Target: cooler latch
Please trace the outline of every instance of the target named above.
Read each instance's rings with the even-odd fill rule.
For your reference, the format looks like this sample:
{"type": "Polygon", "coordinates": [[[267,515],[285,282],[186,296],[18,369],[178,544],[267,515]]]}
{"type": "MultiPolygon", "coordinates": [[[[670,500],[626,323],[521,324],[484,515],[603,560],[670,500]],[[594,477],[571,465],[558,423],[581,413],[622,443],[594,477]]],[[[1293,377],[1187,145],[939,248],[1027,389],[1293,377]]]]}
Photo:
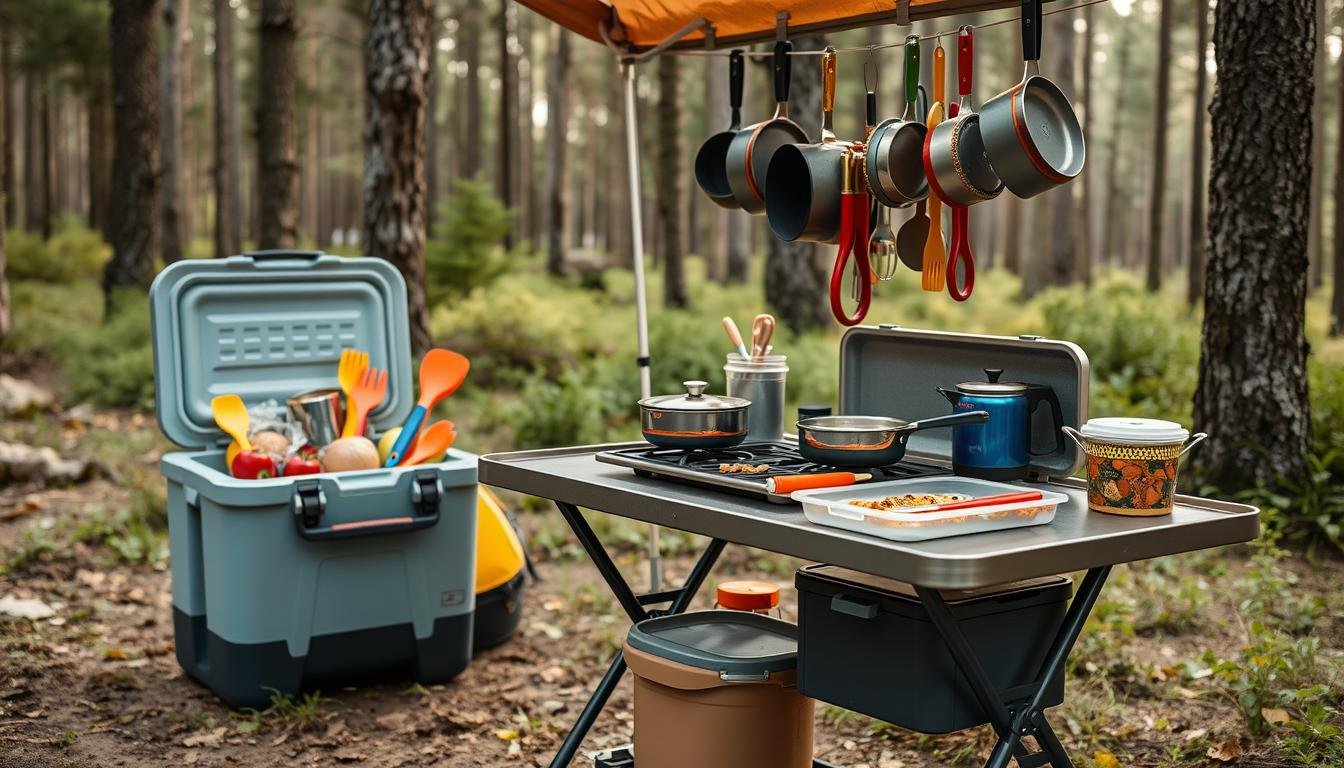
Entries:
{"type": "Polygon", "coordinates": [[[318,482],[296,484],[293,502],[293,511],[297,521],[302,528],[310,529],[318,526],[325,511],[326,503],[326,497],[318,482]]]}
{"type": "Polygon", "coordinates": [[[416,475],[411,487],[412,506],[416,515],[421,517],[433,515],[438,513],[443,494],[441,482],[437,473],[416,475]]]}

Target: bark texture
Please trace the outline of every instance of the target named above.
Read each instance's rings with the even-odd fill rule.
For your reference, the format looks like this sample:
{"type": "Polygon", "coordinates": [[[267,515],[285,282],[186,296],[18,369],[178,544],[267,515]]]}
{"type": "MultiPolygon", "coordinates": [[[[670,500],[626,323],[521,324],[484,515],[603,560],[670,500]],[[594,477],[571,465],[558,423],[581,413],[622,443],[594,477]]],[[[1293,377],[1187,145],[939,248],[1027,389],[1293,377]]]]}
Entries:
{"type": "Polygon", "coordinates": [[[1170,102],[1173,13],[1173,0],[1161,0],[1160,16],[1158,21],[1159,33],[1155,108],[1152,113],[1154,121],[1151,190],[1149,201],[1148,242],[1145,283],[1149,291],[1157,291],[1161,285],[1163,266],[1163,240],[1168,123],[1168,106],[1170,102]]]}
{"type": "Polygon", "coordinates": [[[6,253],[5,232],[8,213],[12,210],[9,199],[12,192],[12,181],[10,165],[12,161],[12,151],[10,119],[8,52],[8,26],[0,20],[0,86],[5,91],[0,101],[0,147],[5,148],[0,153],[0,177],[5,180],[0,192],[6,198],[0,205],[0,343],[7,339],[12,329],[10,292],[6,272],[6,253]]]}
{"type": "Polygon", "coordinates": [[[14,222],[16,218],[16,182],[14,170],[15,154],[14,144],[13,99],[13,83],[10,67],[11,54],[10,31],[8,23],[0,19],[0,67],[4,68],[3,77],[0,77],[0,112],[3,112],[3,124],[0,124],[0,131],[3,135],[0,139],[0,153],[3,153],[3,179],[0,184],[4,197],[4,217],[6,222],[14,222]]]}
{"type": "Polygon", "coordinates": [[[561,276],[566,273],[565,246],[568,148],[567,136],[569,73],[571,63],[571,41],[569,32],[557,27],[553,35],[553,49],[547,67],[547,113],[545,162],[546,168],[546,211],[544,231],[546,239],[547,268],[550,275],[561,276]]]}
{"type": "Polygon", "coordinates": [[[1208,40],[1208,0],[1196,0],[1197,65],[1194,102],[1194,118],[1192,128],[1189,234],[1189,254],[1187,278],[1187,303],[1195,305],[1203,294],[1204,284],[1206,224],[1206,178],[1207,106],[1208,74],[1206,64],[1206,52],[1208,40]]]}
{"type": "MultiPolygon", "coordinates": [[[[1335,338],[1344,334],[1344,204],[1340,204],[1344,199],[1344,107],[1337,110],[1336,154],[1335,158],[1333,197],[1335,201],[1332,252],[1332,265],[1333,283],[1331,309],[1330,335],[1335,338]]],[[[1341,58],[1336,87],[1340,105],[1344,105],[1344,58],[1341,58]]]]}
{"type": "MultiPolygon", "coordinates": [[[[833,253],[833,248],[822,249],[811,243],[786,243],[768,235],[765,271],[765,289],[767,302],[773,307],[779,319],[795,331],[823,327],[831,321],[828,297],[829,279],[832,263],[824,254],[833,253]]],[[[820,135],[819,117],[821,108],[821,72],[813,57],[797,57],[792,72],[790,114],[812,138],[820,135]]],[[[825,47],[824,37],[806,36],[795,41],[795,50],[816,50],[825,47]]],[[[768,78],[768,68],[762,68],[768,78]]]]}
{"type": "Polygon", "coordinates": [[[370,0],[366,49],[364,220],[364,245],[368,256],[384,258],[396,265],[407,283],[412,348],[419,355],[431,345],[425,289],[424,247],[426,228],[425,134],[427,122],[428,28],[431,18],[430,0],[370,0]]]}
{"type": "MultiPolygon", "coordinates": [[[[518,60],[512,51],[512,34],[513,0],[500,0],[496,21],[496,33],[500,71],[500,84],[497,134],[496,139],[496,193],[501,202],[516,216],[517,202],[515,198],[515,171],[519,126],[518,60]]],[[[512,219],[510,228],[505,236],[505,247],[511,250],[515,243],[516,219],[512,219]]]]}
{"type": "Polygon", "coordinates": [[[190,4],[187,0],[165,0],[163,10],[166,46],[161,59],[161,109],[163,185],[161,211],[163,227],[162,256],[165,265],[183,258],[185,234],[183,224],[183,144],[181,131],[183,115],[181,77],[183,52],[190,4]]]}
{"type": "MultiPolygon", "coordinates": [[[[1072,284],[1076,278],[1078,255],[1078,206],[1076,195],[1082,184],[1065,184],[1045,194],[1037,204],[1041,206],[1047,199],[1050,213],[1050,239],[1043,249],[1044,263],[1039,266],[1044,285],[1065,286],[1072,284]]],[[[1056,40],[1055,51],[1050,53],[1052,78],[1070,99],[1078,93],[1076,85],[1076,48],[1072,14],[1054,14],[1047,22],[1049,29],[1048,39],[1056,40]]]]}
{"type": "Polygon", "coordinates": [[[1308,348],[1303,329],[1307,278],[1307,222],[1311,177],[1311,70],[1315,44],[1313,0],[1247,0],[1217,3],[1213,37],[1217,60],[1217,76],[1210,110],[1213,148],[1209,192],[1209,231],[1203,336],[1198,386],[1194,404],[1196,426],[1212,436],[1196,454],[1196,470],[1201,479],[1231,489],[1278,477],[1301,478],[1311,435],[1306,363],[1308,348]],[[1281,57],[1259,55],[1266,50],[1292,50],[1301,55],[1281,57]]]}
{"type": "Polygon", "coordinates": [[[296,0],[262,0],[259,24],[259,70],[265,75],[259,78],[259,95],[257,119],[258,159],[259,243],[261,248],[292,248],[297,245],[299,208],[299,171],[295,139],[298,15],[296,0]]]}
{"type": "MultiPolygon", "coordinates": [[[[1105,177],[1106,189],[1106,198],[1103,205],[1102,234],[1100,240],[1100,263],[1124,264],[1124,253],[1120,235],[1124,232],[1123,213],[1124,194],[1120,186],[1120,163],[1123,154],[1124,128],[1124,119],[1126,104],[1126,88],[1116,88],[1112,109],[1109,140],[1110,144],[1105,177]]],[[[1118,40],[1116,56],[1117,82],[1127,82],[1131,69],[1131,48],[1124,36],[1124,23],[1116,32],[1118,40]]]]}
{"type": "Polygon", "coordinates": [[[113,125],[113,110],[110,80],[105,72],[96,75],[87,98],[89,129],[88,166],[89,200],[89,225],[103,234],[105,240],[112,240],[112,228],[109,214],[112,193],[113,125]]]}
{"type": "Polygon", "coordinates": [[[148,287],[155,271],[155,259],[159,252],[160,223],[158,214],[160,201],[160,125],[157,59],[158,0],[112,0],[110,21],[111,53],[111,76],[114,110],[114,148],[110,218],[112,257],[106,265],[102,281],[108,310],[112,309],[115,289],[126,286],[148,287]]]}
{"type": "Polygon", "coordinates": [[[657,128],[656,176],[659,180],[656,193],[660,248],[664,269],[664,304],[670,307],[684,307],[688,303],[685,272],[685,241],[683,237],[682,203],[685,198],[685,189],[680,136],[680,103],[679,62],[676,56],[662,56],[657,61],[659,92],[657,128]]]}
{"type": "MultiPolygon", "coordinates": [[[[1322,213],[1325,182],[1325,144],[1322,127],[1322,140],[1312,142],[1311,167],[1312,180],[1308,232],[1308,256],[1310,267],[1309,288],[1313,290],[1322,285],[1324,270],[1324,261],[1322,213]]],[[[1325,73],[1327,64],[1325,40],[1326,0],[1315,0],[1316,36],[1316,52],[1313,58],[1313,79],[1315,96],[1313,100],[1312,119],[1313,126],[1324,126],[1326,103],[1325,73]]]]}
{"type": "Polygon", "coordinates": [[[215,256],[221,258],[242,252],[242,222],[240,136],[238,109],[238,90],[235,66],[235,13],[228,0],[213,0],[214,44],[213,70],[215,87],[214,112],[215,146],[215,256]]]}
{"type": "Polygon", "coordinates": [[[480,52],[483,10],[481,0],[465,0],[465,6],[460,19],[460,32],[461,56],[467,68],[465,83],[465,144],[458,144],[460,160],[460,175],[470,179],[476,178],[481,168],[481,154],[484,147],[482,137],[481,56],[480,52]]]}

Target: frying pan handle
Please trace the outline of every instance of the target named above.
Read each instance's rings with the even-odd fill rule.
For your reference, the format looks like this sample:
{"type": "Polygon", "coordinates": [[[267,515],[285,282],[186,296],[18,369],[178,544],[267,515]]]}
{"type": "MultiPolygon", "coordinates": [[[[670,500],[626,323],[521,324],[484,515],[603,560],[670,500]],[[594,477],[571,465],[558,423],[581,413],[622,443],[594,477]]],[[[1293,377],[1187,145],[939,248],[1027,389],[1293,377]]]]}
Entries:
{"type": "Polygon", "coordinates": [[[877,94],[873,91],[867,91],[865,99],[865,121],[866,133],[869,137],[877,123],[877,94]]]}
{"type": "Polygon", "coordinates": [[[791,63],[789,54],[792,50],[792,43],[786,40],[776,42],[774,50],[773,65],[775,100],[777,104],[786,105],[789,98],[791,75],[791,63]]]}
{"type": "Polygon", "coordinates": [[[915,105],[918,100],[921,56],[921,45],[919,36],[915,35],[907,36],[904,50],[905,54],[905,96],[904,100],[909,107],[915,105]]]}
{"type": "Polygon", "coordinates": [[[990,414],[983,410],[977,410],[920,420],[906,424],[905,431],[916,431],[931,428],[947,427],[963,425],[985,423],[990,420],[990,414]]]}
{"type": "Polygon", "coordinates": [[[1039,62],[1041,57],[1043,16],[1041,0],[1022,0],[1021,7],[1021,24],[1024,61],[1029,62],[1039,62]]]}
{"type": "Polygon", "coordinates": [[[835,140],[833,128],[833,116],[836,86],[837,63],[835,49],[828,46],[822,56],[822,123],[821,129],[822,143],[829,143],[835,140]]]}
{"type": "Polygon", "coordinates": [[[958,93],[963,99],[969,96],[972,92],[974,44],[972,25],[965,25],[960,28],[958,36],[958,63],[957,67],[958,87],[958,93]]]}
{"type": "Polygon", "coordinates": [[[969,231],[969,208],[958,206],[953,208],[953,226],[952,249],[949,259],[946,276],[948,292],[955,301],[963,302],[971,297],[975,280],[975,270],[969,231]],[[959,261],[965,278],[960,283],[958,279],[958,265],[959,261]]]}
{"type": "Polygon", "coordinates": [[[743,101],[743,96],[745,73],[743,51],[735,48],[730,54],[729,62],[730,96],[730,104],[732,112],[732,125],[739,128],[741,124],[741,109],[743,101]]]}

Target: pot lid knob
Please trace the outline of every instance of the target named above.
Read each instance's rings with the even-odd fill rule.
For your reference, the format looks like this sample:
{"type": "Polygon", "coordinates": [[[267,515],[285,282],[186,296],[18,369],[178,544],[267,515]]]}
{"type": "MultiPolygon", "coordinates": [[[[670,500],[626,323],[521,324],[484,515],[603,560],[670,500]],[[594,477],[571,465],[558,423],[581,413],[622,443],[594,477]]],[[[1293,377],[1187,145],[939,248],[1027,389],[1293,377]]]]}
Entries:
{"type": "Polygon", "coordinates": [[[704,381],[692,380],[683,382],[683,386],[685,387],[690,398],[700,398],[709,384],[704,381]]]}
{"type": "Polygon", "coordinates": [[[997,383],[1004,372],[1003,369],[993,368],[983,369],[989,383],[997,383]]]}

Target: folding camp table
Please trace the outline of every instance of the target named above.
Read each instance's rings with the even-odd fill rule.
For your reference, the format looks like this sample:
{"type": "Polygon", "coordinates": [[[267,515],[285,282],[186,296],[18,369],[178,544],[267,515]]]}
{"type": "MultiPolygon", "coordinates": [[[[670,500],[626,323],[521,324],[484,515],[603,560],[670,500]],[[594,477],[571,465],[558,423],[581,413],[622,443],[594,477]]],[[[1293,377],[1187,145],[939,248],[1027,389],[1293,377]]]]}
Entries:
{"type": "MultiPolygon", "coordinates": [[[[1247,541],[1259,535],[1258,509],[1243,505],[1179,495],[1172,515],[1147,518],[1116,517],[1088,511],[1083,483],[1068,478],[1042,485],[1069,495],[1048,525],[911,543],[901,543],[809,523],[800,508],[673,481],[638,476],[630,470],[597,462],[595,453],[638,445],[633,443],[494,454],[480,457],[480,478],[483,483],[553,500],[632,622],[686,610],[728,542],[911,583],[999,738],[986,766],[1004,768],[1014,756],[1022,768],[1073,766],[1046,719],[1042,704],[1049,681],[1062,670],[1113,565],[1247,541]],[[1010,692],[996,690],[938,590],[968,589],[1075,571],[1086,571],[1033,685],[1010,692]],[[581,507],[711,538],[680,589],[638,595],[630,586],[580,512],[581,507]],[[1022,738],[1032,736],[1041,750],[1030,752],[1022,738]]],[[[619,651],[550,764],[552,768],[568,766],[626,670],[619,651]]]]}

